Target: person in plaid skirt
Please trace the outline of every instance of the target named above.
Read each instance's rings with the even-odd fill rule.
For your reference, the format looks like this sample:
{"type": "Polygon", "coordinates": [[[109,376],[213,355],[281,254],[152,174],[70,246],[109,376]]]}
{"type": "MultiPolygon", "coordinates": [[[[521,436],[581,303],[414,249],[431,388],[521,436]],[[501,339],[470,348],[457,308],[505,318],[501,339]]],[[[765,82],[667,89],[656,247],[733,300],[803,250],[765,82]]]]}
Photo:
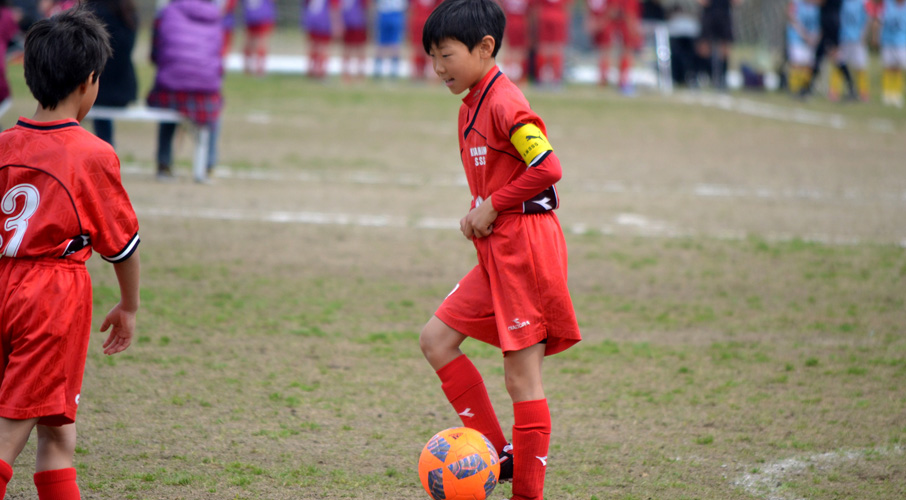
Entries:
{"type": "MultiPolygon", "coordinates": [[[[223,33],[221,12],[216,4],[208,0],[173,0],[158,13],[154,26],[151,60],[158,67],[154,85],[147,98],[148,106],[177,110],[196,124],[209,126],[211,130],[207,167],[209,172],[216,163],[219,131],[219,119],[223,104],[222,92],[223,62],[221,55],[223,40],[223,33]]],[[[163,123],[159,127],[157,151],[158,180],[172,179],[172,143],[177,124],[163,123]]]]}

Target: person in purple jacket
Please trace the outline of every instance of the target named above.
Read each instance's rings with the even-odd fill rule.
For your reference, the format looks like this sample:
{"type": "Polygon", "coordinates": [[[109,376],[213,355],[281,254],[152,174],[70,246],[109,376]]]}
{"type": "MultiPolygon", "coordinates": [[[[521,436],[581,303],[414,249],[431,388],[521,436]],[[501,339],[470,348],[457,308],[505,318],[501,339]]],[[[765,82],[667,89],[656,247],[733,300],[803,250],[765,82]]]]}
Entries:
{"type": "Polygon", "coordinates": [[[337,10],[337,0],[302,0],[302,17],[301,21],[303,29],[308,33],[309,43],[309,76],[316,79],[321,79],[325,77],[328,56],[331,42],[338,29],[337,10]]]}
{"type": "MultiPolygon", "coordinates": [[[[157,15],[154,25],[151,58],[157,69],[154,85],[147,98],[148,106],[175,109],[197,124],[209,126],[211,130],[207,169],[211,171],[217,160],[216,148],[219,132],[219,119],[223,104],[222,94],[223,64],[221,55],[223,35],[221,12],[216,4],[208,0],[172,0],[157,15]]],[[[172,165],[172,142],[177,124],[162,123],[159,127],[157,153],[158,179],[164,181],[173,178],[172,165]]]]}
{"type": "Polygon", "coordinates": [[[246,39],[244,49],[245,73],[263,77],[266,69],[265,63],[268,51],[269,39],[275,25],[276,15],[276,6],[273,0],[243,0],[243,16],[246,26],[246,39]]]}

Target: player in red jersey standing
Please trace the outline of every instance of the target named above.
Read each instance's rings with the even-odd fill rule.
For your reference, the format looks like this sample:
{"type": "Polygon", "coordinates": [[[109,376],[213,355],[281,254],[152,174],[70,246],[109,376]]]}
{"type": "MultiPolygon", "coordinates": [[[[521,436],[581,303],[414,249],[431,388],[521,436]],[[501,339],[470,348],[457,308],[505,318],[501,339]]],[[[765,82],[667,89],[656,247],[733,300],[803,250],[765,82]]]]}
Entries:
{"type": "Polygon", "coordinates": [[[506,16],[507,22],[505,33],[506,49],[505,47],[503,68],[506,75],[513,81],[519,83],[525,81],[528,76],[529,23],[528,19],[530,0],[502,0],[501,3],[506,16]]]}
{"type": "Polygon", "coordinates": [[[94,250],[114,265],[122,299],[107,315],[100,330],[112,329],[103,346],[105,354],[119,353],[130,345],[139,301],[138,223],[128,197],[120,181],[119,161],[112,147],[78,125],[95,101],[100,73],[111,52],[107,34],[99,20],[86,9],[75,8],[34,24],[25,37],[24,69],[26,82],[40,104],[32,119],[20,118],[16,126],[0,134],[0,343],[0,499],[4,496],[14,463],[36,426],[38,439],[34,480],[41,500],[74,500],[80,498],[73,461],[76,444],[75,422],[90,335],[92,310],[92,288],[85,262],[94,250]]]}
{"type": "Polygon", "coordinates": [[[472,196],[471,208],[460,224],[461,233],[476,247],[478,263],[453,289],[421,331],[420,348],[442,382],[442,389],[464,425],[485,434],[501,456],[500,481],[512,479],[514,500],[542,500],[551,430],[550,412],[543,388],[541,367],[544,357],[567,349],[582,339],[567,287],[567,249],[555,210],[559,202],[555,184],[561,177],[561,166],[546,136],[544,121],[534,112],[518,87],[498,69],[495,59],[503,37],[506,16],[495,0],[446,0],[436,8],[425,25],[423,44],[433,62],[435,72],[454,94],[466,93],[458,117],[461,158],[472,196]],[[511,447],[507,442],[479,371],[459,348],[468,336],[502,349],[506,386],[513,403],[514,422],[511,447]]]}
{"type": "Polygon", "coordinates": [[[429,69],[428,60],[425,53],[421,50],[422,44],[422,33],[423,27],[428,17],[437,5],[437,0],[413,0],[409,2],[409,11],[408,16],[410,45],[412,50],[412,62],[413,66],[412,75],[415,80],[424,80],[429,74],[429,69]]]}
{"type": "Polygon", "coordinates": [[[622,92],[628,94],[633,92],[629,73],[632,66],[634,52],[639,49],[641,40],[640,31],[640,6],[638,0],[587,0],[591,30],[595,44],[599,51],[600,84],[607,85],[610,66],[610,53],[616,38],[620,38],[619,86],[622,92]]]}
{"type": "Polygon", "coordinates": [[[536,13],[537,45],[536,66],[540,83],[550,86],[558,86],[563,83],[564,70],[565,50],[569,37],[569,14],[568,10],[569,0],[538,0],[536,13]]]}

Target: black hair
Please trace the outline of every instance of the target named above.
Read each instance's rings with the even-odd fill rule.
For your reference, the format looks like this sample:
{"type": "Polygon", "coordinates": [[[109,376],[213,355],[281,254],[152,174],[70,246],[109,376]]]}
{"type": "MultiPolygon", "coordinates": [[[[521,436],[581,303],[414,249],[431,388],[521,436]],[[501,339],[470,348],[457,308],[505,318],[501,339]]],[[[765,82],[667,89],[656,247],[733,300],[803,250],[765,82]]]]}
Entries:
{"type": "Polygon", "coordinates": [[[454,39],[463,43],[471,51],[479,44],[484,37],[489,35],[494,38],[495,46],[491,57],[495,57],[501,46],[506,22],[505,14],[499,4],[494,0],[444,0],[429,16],[423,28],[423,44],[425,52],[430,53],[431,46],[440,44],[445,39],[454,39]]]}
{"type": "Polygon", "coordinates": [[[43,108],[53,110],[62,101],[79,87],[94,72],[93,81],[96,81],[112,53],[108,34],[102,22],[86,8],[75,7],[33,24],[26,34],[24,44],[24,76],[29,89],[43,108]]]}

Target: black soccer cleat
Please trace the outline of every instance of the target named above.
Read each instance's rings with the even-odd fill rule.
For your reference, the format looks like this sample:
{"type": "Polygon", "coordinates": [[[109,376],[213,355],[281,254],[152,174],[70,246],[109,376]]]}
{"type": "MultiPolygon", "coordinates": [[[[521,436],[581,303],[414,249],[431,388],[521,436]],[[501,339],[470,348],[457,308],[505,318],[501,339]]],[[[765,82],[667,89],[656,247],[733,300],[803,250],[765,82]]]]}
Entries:
{"type": "Polygon", "coordinates": [[[499,455],[499,463],[500,467],[499,472],[498,483],[502,483],[511,482],[513,477],[513,447],[511,443],[508,443],[499,455]]]}

